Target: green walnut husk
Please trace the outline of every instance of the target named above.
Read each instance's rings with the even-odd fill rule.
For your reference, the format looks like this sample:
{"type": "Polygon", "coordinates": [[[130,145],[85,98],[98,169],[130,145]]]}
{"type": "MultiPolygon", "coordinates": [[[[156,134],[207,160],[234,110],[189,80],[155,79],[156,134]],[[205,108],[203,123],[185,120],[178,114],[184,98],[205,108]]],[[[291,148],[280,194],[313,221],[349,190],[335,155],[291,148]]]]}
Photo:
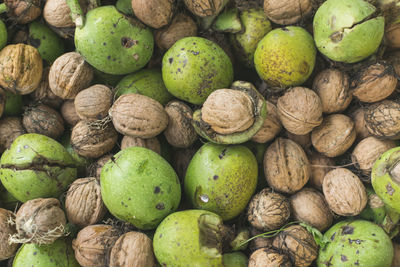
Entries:
{"type": "Polygon", "coordinates": [[[121,80],[124,76],[122,75],[118,75],[108,74],[100,71],[96,69],[93,69],[93,75],[94,75],[93,79],[92,84],[103,84],[111,87],[115,87],[121,80]]]}
{"type": "Polygon", "coordinates": [[[65,131],[63,135],[60,138],[60,142],[70,154],[75,161],[76,166],[78,171],[78,176],[82,178],[85,174],[87,165],[88,166],[92,163],[92,159],[87,158],[83,157],[76,153],[74,149],[72,147],[70,142],[71,140],[71,132],[69,131],[65,131]]]}
{"type": "Polygon", "coordinates": [[[30,133],[19,136],[15,139],[10,148],[3,153],[0,160],[0,179],[5,188],[17,199],[22,202],[37,198],[57,197],[77,178],[77,170],[75,161],[64,147],[56,141],[46,136],[34,133],[30,133]]]}
{"type": "Polygon", "coordinates": [[[162,62],[162,74],[165,85],[167,89],[171,94],[180,99],[193,104],[202,104],[206,99],[215,89],[228,88],[231,84],[233,80],[233,67],[230,59],[220,46],[209,40],[199,37],[187,37],[179,40],[165,53],[162,62]]]}
{"type": "Polygon", "coordinates": [[[382,228],[371,222],[363,220],[356,220],[354,221],[341,221],[330,228],[324,235],[325,245],[321,247],[317,261],[318,266],[322,267],[331,266],[339,266],[344,267],[351,266],[374,267],[390,267],[393,257],[393,248],[392,241],[382,228]]]}
{"type": "Polygon", "coordinates": [[[381,43],[384,33],[385,18],[381,16],[376,16],[377,11],[374,6],[362,0],[328,0],[321,5],[314,16],[313,26],[315,43],[319,51],[331,60],[348,63],[354,63],[363,60],[375,52],[381,43]]]}
{"type": "Polygon", "coordinates": [[[232,84],[231,89],[240,91],[244,92],[251,98],[254,105],[254,109],[253,113],[254,117],[254,122],[252,126],[245,131],[228,134],[221,134],[216,132],[211,128],[209,124],[202,120],[202,116],[201,109],[195,111],[193,115],[193,119],[192,124],[198,134],[202,137],[206,139],[211,142],[221,144],[238,144],[243,143],[251,139],[258,131],[262,126],[265,119],[267,115],[266,107],[266,103],[264,98],[252,84],[247,82],[241,81],[237,81],[232,84]]]}
{"type": "Polygon", "coordinates": [[[66,238],[60,238],[62,239],[57,239],[54,243],[47,245],[25,244],[21,246],[16,255],[13,262],[13,267],[28,267],[26,266],[45,267],[55,266],[62,267],[78,267],[80,266],[76,260],[74,254],[70,240],[66,238]]]}
{"type": "Polygon", "coordinates": [[[0,21],[0,50],[6,46],[7,42],[7,36],[8,38],[7,29],[5,23],[1,20],[0,21]]]}
{"type": "Polygon", "coordinates": [[[21,203],[4,188],[0,182],[0,208],[8,209],[8,210],[12,211],[16,211],[18,207],[21,203]]]}
{"type": "Polygon", "coordinates": [[[22,114],[23,101],[22,96],[23,95],[15,94],[6,90],[5,93],[6,98],[5,103],[4,112],[3,110],[3,115],[14,116],[22,114]]]}
{"type": "Polygon", "coordinates": [[[125,76],[117,85],[115,89],[115,100],[119,97],[124,94],[131,93],[135,93],[147,96],[156,100],[163,105],[165,105],[174,98],[167,90],[164,84],[162,77],[161,71],[157,69],[145,69],[135,73],[125,76]]]}
{"type": "Polygon", "coordinates": [[[221,145],[210,143],[206,143],[198,150],[191,160],[187,169],[184,184],[184,191],[186,195],[186,199],[190,202],[191,206],[200,209],[211,211],[221,216],[225,220],[229,220],[240,214],[246,207],[256,188],[258,177],[258,170],[257,161],[253,153],[246,147],[241,145],[231,146],[221,145]]]}
{"type": "Polygon", "coordinates": [[[75,34],[75,45],[77,50],[85,59],[90,65],[103,72],[110,74],[120,75],[134,72],[144,67],[150,59],[153,52],[154,40],[150,29],[134,19],[127,17],[122,14],[113,6],[103,6],[90,10],[86,15],[86,21],[83,27],[76,27],[75,34]]]}
{"type": "Polygon", "coordinates": [[[246,255],[241,252],[234,252],[232,253],[227,253],[223,255],[223,260],[224,266],[235,267],[247,267],[248,265],[248,259],[246,255]]]}
{"type": "Polygon", "coordinates": [[[158,227],[154,235],[153,244],[154,252],[158,262],[166,266],[206,266],[223,267],[222,245],[224,237],[222,218],[214,213],[202,210],[186,210],[173,213],[164,219],[158,227]]]}
{"type": "Polygon", "coordinates": [[[167,215],[176,210],[180,202],[181,194],[180,182],[174,170],[164,158],[149,149],[141,147],[129,147],[119,152],[109,161],[102,168],[100,177],[102,198],[109,211],[118,219],[131,223],[136,227],[143,230],[154,229],[167,215]]]}
{"type": "Polygon", "coordinates": [[[235,33],[242,31],[243,27],[240,19],[238,10],[236,8],[232,8],[221,13],[214,22],[212,26],[212,28],[214,31],[235,33]]]}
{"type": "Polygon", "coordinates": [[[134,16],[134,13],[132,7],[131,0],[118,0],[115,5],[118,11],[119,11],[125,14],[125,15],[134,16]]]}

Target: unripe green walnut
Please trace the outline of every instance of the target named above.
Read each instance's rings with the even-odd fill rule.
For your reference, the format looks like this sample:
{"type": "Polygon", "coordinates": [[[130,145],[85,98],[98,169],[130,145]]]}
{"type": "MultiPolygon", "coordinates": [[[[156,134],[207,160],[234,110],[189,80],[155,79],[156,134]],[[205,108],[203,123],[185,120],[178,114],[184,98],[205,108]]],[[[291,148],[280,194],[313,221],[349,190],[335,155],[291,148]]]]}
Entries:
{"type": "Polygon", "coordinates": [[[295,26],[289,26],[287,27],[275,29],[271,31],[259,42],[254,55],[254,62],[257,73],[262,79],[272,86],[284,87],[300,85],[306,81],[311,74],[314,68],[316,57],[316,50],[312,36],[303,28],[295,26]]]}

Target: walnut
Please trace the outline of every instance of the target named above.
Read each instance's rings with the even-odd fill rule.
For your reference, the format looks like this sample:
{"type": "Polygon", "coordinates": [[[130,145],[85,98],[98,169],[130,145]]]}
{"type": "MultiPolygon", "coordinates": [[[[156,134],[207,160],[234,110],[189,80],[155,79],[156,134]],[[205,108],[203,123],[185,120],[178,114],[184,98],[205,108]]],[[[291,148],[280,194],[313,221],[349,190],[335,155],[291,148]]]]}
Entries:
{"type": "Polygon", "coordinates": [[[361,140],[369,136],[371,136],[371,134],[368,130],[366,126],[366,123],[364,118],[366,109],[362,108],[364,107],[360,107],[356,109],[351,111],[349,115],[353,120],[355,124],[355,128],[356,134],[357,139],[361,140]]]}
{"type": "Polygon", "coordinates": [[[290,207],[289,200],[284,196],[278,193],[274,192],[269,188],[265,188],[260,192],[253,196],[252,200],[250,201],[248,210],[247,215],[249,223],[254,227],[260,230],[266,231],[279,229],[281,227],[289,220],[290,214],[290,207]]]}
{"type": "Polygon", "coordinates": [[[72,147],[77,154],[84,157],[93,158],[97,158],[111,151],[117,142],[118,135],[111,123],[107,123],[98,126],[88,123],[84,121],[80,121],[73,127],[71,135],[71,140],[70,142],[72,147]]]}
{"type": "Polygon", "coordinates": [[[291,262],[289,257],[286,254],[280,253],[277,250],[270,248],[265,249],[264,247],[253,252],[250,256],[249,260],[248,267],[291,267],[293,266],[291,262]]]}
{"type": "Polygon", "coordinates": [[[197,36],[197,26],[191,17],[187,15],[182,13],[178,13],[173,17],[171,24],[166,27],[159,29],[155,31],[155,41],[157,45],[161,50],[165,51],[169,49],[175,42],[183,38],[188,37],[197,36]]]}
{"type": "Polygon", "coordinates": [[[12,222],[16,219],[14,213],[8,210],[1,208],[0,209],[0,230],[1,228],[0,235],[0,261],[10,258],[14,255],[18,247],[18,244],[13,243],[9,243],[9,236],[17,233],[15,226],[12,222]]]}
{"type": "Polygon", "coordinates": [[[396,140],[400,138],[400,104],[390,100],[385,100],[373,104],[366,108],[364,116],[366,127],[371,134],[377,137],[380,137],[388,139],[396,140]]]}
{"type": "Polygon", "coordinates": [[[25,130],[22,124],[22,121],[20,117],[5,117],[1,119],[0,120],[0,153],[9,148],[14,140],[19,136],[25,133],[25,130]]]}
{"type": "Polygon", "coordinates": [[[293,24],[307,17],[311,14],[312,8],[312,1],[308,0],[286,0],[282,1],[278,0],[264,0],[264,11],[266,15],[269,19],[275,23],[285,25],[293,24]]]}
{"type": "Polygon", "coordinates": [[[322,104],[322,111],[329,114],[334,113],[341,112],[345,110],[349,105],[352,99],[352,95],[349,88],[349,79],[348,75],[344,72],[337,69],[325,69],[319,73],[314,79],[312,88],[319,96],[321,100],[322,104]]]}
{"type": "Polygon", "coordinates": [[[295,142],[301,146],[304,150],[308,151],[312,145],[311,138],[311,133],[309,133],[302,135],[297,135],[285,130],[282,136],[295,142]]]}
{"type": "Polygon", "coordinates": [[[161,147],[160,143],[156,137],[145,139],[137,137],[125,136],[124,136],[121,141],[121,150],[130,147],[144,147],[150,149],[159,154],[161,154],[161,147]]]}
{"type": "Polygon", "coordinates": [[[101,197],[101,190],[99,182],[93,177],[89,177],[87,178],[81,178],[76,180],[71,184],[69,189],[68,189],[65,201],[65,208],[68,221],[81,227],[85,227],[89,225],[95,224],[103,218],[107,211],[101,197]]]}
{"type": "Polygon", "coordinates": [[[169,122],[167,127],[164,132],[164,134],[169,144],[174,147],[181,148],[186,148],[191,146],[197,139],[197,134],[191,123],[193,116],[193,112],[191,108],[184,103],[180,101],[171,101],[166,105],[165,110],[169,117],[169,122]]]}
{"type": "MultiPolygon", "coordinates": [[[[250,251],[254,251],[259,249],[262,248],[272,248],[272,246],[273,238],[269,237],[266,237],[260,236],[253,239],[249,242],[249,247],[250,251]]],[[[257,229],[258,228],[251,227],[250,230],[251,237],[257,236],[265,232],[262,231],[257,229]]]]}
{"type": "Polygon", "coordinates": [[[30,96],[35,102],[39,102],[46,105],[51,107],[57,109],[60,107],[63,102],[63,100],[52,92],[49,86],[49,82],[48,79],[50,68],[48,67],[43,70],[43,73],[41,81],[37,89],[33,91],[30,96]]]}
{"type": "Polygon", "coordinates": [[[303,135],[309,133],[314,128],[321,124],[322,120],[322,104],[318,95],[313,91],[304,87],[295,87],[290,89],[282,96],[278,99],[277,106],[278,115],[284,128],[290,132],[297,135],[303,135]]]}
{"type": "Polygon", "coordinates": [[[380,101],[386,98],[392,94],[396,88],[397,84],[397,80],[393,66],[383,61],[371,65],[361,70],[355,79],[352,83],[353,90],[352,91],[353,95],[363,102],[371,103],[380,101]]]}
{"type": "Polygon", "coordinates": [[[24,126],[28,133],[36,133],[48,136],[54,139],[56,139],[62,135],[64,131],[64,123],[62,118],[60,114],[55,110],[45,105],[41,104],[32,105],[27,108],[24,113],[22,122],[24,126]]]}
{"type": "Polygon", "coordinates": [[[91,176],[95,176],[98,181],[100,181],[100,176],[102,167],[113,157],[113,154],[106,154],[101,157],[96,161],[89,166],[89,175],[91,176]]]}
{"type": "Polygon", "coordinates": [[[386,42],[385,43],[388,47],[397,49],[400,48],[400,25],[398,22],[387,26],[385,30],[385,38],[386,42]]]}
{"type": "Polygon", "coordinates": [[[226,2],[225,0],[184,0],[184,2],[189,11],[190,11],[195,15],[199,17],[203,17],[214,16],[218,14],[223,8],[226,2]]]}
{"type": "Polygon", "coordinates": [[[311,175],[309,181],[310,185],[317,189],[321,190],[322,188],[323,180],[326,173],[330,171],[335,165],[335,163],[333,159],[325,156],[317,152],[313,152],[309,157],[311,169],[311,175]]]}
{"type": "Polygon", "coordinates": [[[39,85],[42,77],[43,67],[42,59],[37,49],[32,46],[23,44],[15,44],[5,46],[0,52],[0,86],[9,91],[15,94],[25,95],[34,91],[39,85]]]}
{"type": "Polygon", "coordinates": [[[83,267],[101,267],[108,266],[108,261],[111,250],[112,247],[120,236],[120,232],[115,228],[109,225],[104,225],[100,224],[98,225],[91,225],[84,228],[79,232],[76,238],[72,242],[72,247],[75,252],[75,257],[79,264],[83,267]]]}
{"type": "Polygon", "coordinates": [[[114,246],[112,247],[110,257],[110,267],[126,267],[137,266],[156,267],[156,260],[153,251],[152,240],[143,233],[137,232],[128,232],[119,237],[114,246]]]}
{"type": "Polygon", "coordinates": [[[282,128],[282,125],[279,119],[276,106],[272,103],[266,100],[267,115],[261,128],[252,138],[251,140],[258,143],[264,143],[268,142],[272,140],[278,135],[282,128]]]}
{"type": "Polygon", "coordinates": [[[328,157],[335,157],[344,154],[351,146],[355,140],[356,136],[355,127],[354,123],[351,118],[345,115],[341,114],[333,114],[324,118],[322,124],[314,129],[311,134],[311,140],[314,147],[317,151],[324,155],[328,157]]]}
{"type": "Polygon", "coordinates": [[[125,135],[144,138],[151,138],[156,136],[166,129],[168,122],[168,115],[161,104],[157,101],[149,97],[138,94],[130,93],[128,94],[124,94],[117,99],[109,111],[109,114],[117,131],[125,135]]]}
{"type": "Polygon", "coordinates": [[[359,178],[353,173],[349,170],[344,168],[337,168],[328,172],[325,176],[323,184],[323,192],[325,196],[327,202],[329,206],[332,211],[339,215],[346,216],[355,216],[361,213],[367,203],[368,199],[365,187],[359,178]]]}
{"type": "Polygon", "coordinates": [[[112,91],[108,87],[104,85],[97,84],[90,87],[79,92],[76,96],[74,102],[75,110],[80,119],[87,121],[92,121],[104,119],[108,115],[108,111],[112,104],[112,91]]]}
{"type": "Polygon", "coordinates": [[[71,126],[75,126],[80,120],[80,119],[76,112],[75,107],[74,100],[66,100],[61,107],[61,112],[62,116],[67,123],[71,126]]]}
{"type": "Polygon", "coordinates": [[[287,228],[276,236],[273,242],[273,246],[280,252],[287,253],[296,267],[303,267],[310,266],[313,261],[317,258],[318,254],[318,246],[315,241],[313,236],[303,227],[299,225],[292,225],[287,228]]]}
{"type": "Polygon", "coordinates": [[[304,188],[295,194],[290,198],[290,202],[292,209],[293,214],[293,218],[298,221],[302,221],[316,228],[322,232],[329,228],[331,226],[333,219],[333,215],[330,210],[328,205],[325,200],[324,196],[316,190],[311,188],[304,188]]]}
{"type": "Polygon", "coordinates": [[[40,245],[43,244],[51,244],[58,238],[64,235],[64,231],[66,224],[66,218],[64,212],[58,199],[52,198],[36,198],[38,199],[29,200],[21,206],[16,214],[15,224],[16,223],[17,234],[10,237],[10,241],[16,243],[32,243],[40,245]]]}
{"type": "Polygon", "coordinates": [[[281,138],[277,138],[267,149],[264,156],[264,171],[266,179],[270,187],[278,191],[291,194],[299,190],[308,182],[310,175],[310,165],[304,150],[296,143],[288,139],[281,138]]]}
{"type": "Polygon", "coordinates": [[[173,16],[175,5],[175,0],[132,0],[131,3],[132,9],[136,17],[144,23],[149,26],[157,29],[169,24],[173,16]]]}
{"type": "Polygon", "coordinates": [[[396,51],[396,50],[392,52],[387,54],[386,59],[393,67],[397,76],[400,76],[400,51],[396,51]]]}
{"type": "Polygon", "coordinates": [[[75,27],[75,25],[71,18],[70,13],[71,15],[71,11],[65,0],[47,0],[44,6],[43,13],[43,17],[48,24],[54,27],[60,28],[67,27],[75,27]]]}
{"type": "Polygon", "coordinates": [[[85,62],[84,58],[78,53],[74,52],[69,52],[62,55],[55,60],[52,65],[50,69],[49,76],[49,85],[53,93],[63,99],[74,99],[78,92],[88,87],[93,78],[93,69],[89,64],[85,62]]]}
{"type": "Polygon", "coordinates": [[[22,24],[26,24],[33,21],[34,20],[40,16],[41,12],[41,1],[39,0],[5,0],[4,2],[7,7],[7,12],[8,16],[15,20],[17,23],[22,24]]]}

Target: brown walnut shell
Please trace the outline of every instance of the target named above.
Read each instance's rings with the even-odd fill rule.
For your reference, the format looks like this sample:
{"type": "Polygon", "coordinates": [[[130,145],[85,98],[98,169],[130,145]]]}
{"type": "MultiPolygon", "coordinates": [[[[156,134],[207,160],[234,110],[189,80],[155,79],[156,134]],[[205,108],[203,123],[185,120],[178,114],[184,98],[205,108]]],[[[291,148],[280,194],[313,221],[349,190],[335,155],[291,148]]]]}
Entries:
{"type": "Polygon", "coordinates": [[[173,16],[175,5],[175,0],[131,0],[132,9],[136,17],[140,20],[145,24],[153,28],[157,29],[169,24],[173,16]]]}
{"type": "Polygon", "coordinates": [[[108,115],[108,111],[112,104],[112,99],[113,95],[111,90],[107,86],[99,84],[97,84],[90,87],[79,92],[76,96],[74,102],[75,110],[80,119],[87,121],[92,121],[104,119],[108,115]]]}
{"type": "Polygon", "coordinates": [[[154,38],[157,45],[162,51],[166,51],[177,41],[183,38],[188,37],[197,36],[197,26],[191,17],[187,15],[182,13],[178,13],[173,17],[171,24],[166,27],[156,30],[154,38]]]}
{"type": "Polygon", "coordinates": [[[79,231],[77,237],[72,242],[72,247],[75,252],[75,257],[79,264],[83,267],[101,267],[108,266],[108,261],[112,246],[115,244],[120,235],[120,231],[109,225],[99,224],[97,225],[91,225],[86,227],[79,231]]]}
{"type": "Polygon", "coordinates": [[[390,100],[385,100],[373,104],[366,108],[364,116],[366,127],[370,133],[374,136],[383,138],[387,139],[398,140],[400,137],[400,104],[390,100]]]}
{"type": "Polygon", "coordinates": [[[349,88],[349,79],[348,75],[344,72],[337,69],[325,69],[319,73],[314,79],[312,88],[319,96],[321,100],[322,104],[322,112],[329,114],[334,113],[338,113],[344,111],[349,105],[352,99],[352,95],[349,88]]]}
{"type": "Polygon", "coordinates": [[[16,44],[14,45],[8,45],[0,51],[0,86],[9,91],[15,94],[25,95],[34,91],[39,85],[42,78],[43,68],[42,59],[37,49],[32,46],[23,44],[16,44]]]}
{"type": "Polygon", "coordinates": [[[356,136],[355,127],[354,123],[351,118],[345,115],[341,114],[333,114],[324,118],[322,124],[314,129],[311,134],[312,143],[315,149],[322,154],[328,157],[335,157],[344,154],[351,146],[355,140],[356,136]]]}
{"type": "Polygon", "coordinates": [[[41,12],[41,1],[39,0],[5,0],[4,3],[6,4],[7,8],[7,12],[8,16],[14,19],[17,23],[22,24],[26,24],[33,21],[34,20],[40,16],[41,12]]]}
{"type": "Polygon", "coordinates": [[[279,229],[281,227],[289,220],[290,214],[290,204],[288,199],[284,196],[278,193],[274,192],[269,188],[265,188],[260,192],[254,195],[249,204],[247,215],[250,225],[260,230],[266,231],[279,229]]]}
{"type": "Polygon", "coordinates": [[[168,116],[163,107],[158,101],[146,96],[138,94],[131,93],[129,94],[124,94],[117,99],[109,111],[109,114],[116,130],[125,135],[143,138],[151,138],[156,136],[166,129],[168,122],[168,116]]]}
{"type": "Polygon", "coordinates": [[[400,48],[400,23],[394,23],[385,28],[385,37],[386,43],[385,43],[388,47],[397,49],[400,48]]]}
{"type": "Polygon", "coordinates": [[[292,261],[296,267],[305,267],[310,266],[313,261],[317,258],[318,254],[318,246],[315,241],[313,236],[303,227],[299,225],[292,225],[287,228],[276,236],[273,242],[273,247],[279,251],[288,254],[292,261]]]}
{"type": "Polygon", "coordinates": [[[326,200],[329,206],[332,211],[339,215],[346,216],[355,216],[361,213],[367,203],[368,199],[365,187],[361,181],[358,176],[357,176],[349,170],[344,168],[337,168],[328,172],[325,176],[323,184],[323,192],[326,200]]]}
{"type": "Polygon", "coordinates": [[[5,117],[1,119],[0,120],[0,153],[9,148],[14,140],[19,136],[25,133],[26,132],[22,124],[22,121],[20,117],[5,117]]]}
{"type": "Polygon", "coordinates": [[[304,87],[295,87],[290,89],[282,96],[278,99],[277,106],[278,115],[283,126],[286,129],[290,132],[297,135],[303,135],[309,133],[314,128],[321,124],[322,120],[322,104],[318,95],[313,91],[304,87]]]}
{"type": "Polygon", "coordinates": [[[139,232],[135,232],[131,231],[120,236],[111,250],[110,259],[110,267],[130,267],[134,266],[141,267],[156,267],[156,260],[153,251],[153,247],[151,239],[144,234],[139,232]]]}
{"type": "Polygon", "coordinates": [[[308,151],[312,145],[311,138],[311,133],[308,133],[304,135],[297,135],[290,132],[286,130],[285,129],[281,137],[284,137],[293,141],[300,145],[305,151],[308,151]]]}
{"type": "Polygon", "coordinates": [[[54,139],[56,139],[62,135],[64,131],[64,123],[62,118],[60,114],[55,110],[47,106],[42,104],[30,106],[24,111],[22,123],[28,133],[36,133],[48,136],[54,139]]]}
{"type": "Polygon", "coordinates": [[[16,214],[16,227],[18,234],[10,238],[11,242],[22,243],[51,244],[58,238],[64,235],[64,231],[66,224],[66,218],[64,212],[58,199],[52,198],[36,198],[38,199],[29,200],[21,206],[16,214]]]}
{"type": "Polygon", "coordinates": [[[55,60],[52,65],[50,69],[49,76],[49,85],[53,93],[63,99],[74,99],[77,94],[82,90],[88,87],[93,78],[93,70],[91,66],[87,63],[79,53],[73,52],[69,52],[62,55],[55,60]]]}
{"type": "Polygon", "coordinates": [[[254,122],[254,105],[251,98],[246,93],[242,91],[230,89],[217,89],[208,96],[201,109],[201,119],[209,125],[216,132],[220,134],[231,134],[244,131],[251,127],[254,122]]]}
{"type": "Polygon", "coordinates": [[[274,139],[279,133],[282,129],[282,125],[279,119],[276,106],[272,103],[268,101],[266,101],[266,103],[267,115],[261,128],[252,138],[251,140],[258,143],[265,143],[270,141],[274,139]]]}
{"type": "Polygon", "coordinates": [[[84,157],[93,158],[97,158],[111,151],[117,142],[118,134],[115,130],[111,123],[107,123],[99,126],[93,125],[84,121],[79,121],[73,128],[71,134],[71,140],[70,142],[72,147],[77,154],[84,157]]]}
{"type": "Polygon", "coordinates": [[[291,140],[282,138],[277,138],[267,149],[264,156],[264,171],[266,179],[270,187],[278,191],[291,194],[299,190],[308,182],[310,175],[310,165],[307,156],[301,146],[291,140]]]}
{"type": "Polygon", "coordinates": [[[75,27],[75,25],[70,16],[71,12],[71,11],[65,0],[47,0],[44,6],[43,12],[43,16],[46,22],[50,25],[54,27],[62,28],[65,27],[75,27]]]}
{"type": "Polygon", "coordinates": [[[362,108],[364,107],[360,107],[356,109],[351,111],[349,114],[349,115],[353,120],[355,124],[356,135],[356,139],[361,140],[369,136],[371,136],[371,134],[368,130],[366,126],[366,123],[364,118],[366,109],[362,108]]]}
{"type": "Polygon", "coordinates": [[[14,213],[8,210],[1,208],[0,209],[0,230],[1,228],[0,235],[0,261],[10,258],[14,255],[18,247],[18,244],[13,243],[9,243],[9,236],[13,235],[17,233],[15,226],[15,225],[11,222],[15,220],[15,216],[14,213]]]}
{"type": "Polygon", "coordinates": [[[382,61],[369,66],[362,70],[356,78],[352,83],[353,90],[352,91],[353,95],[363,102],[374,103],[382,100],[386,98],[392,94],[396,88],[397,84],[397,80],[393,66],[387,63],[382,61]]]}
{"type": "Polygon", "coordinates": [[[267,17],[272,21],[277,24],[286,25],[293,24],[309,16],[312,10],[312,1],[308,0],[264,0],[264,11],[267,17]]]}
{"type": "Polygon", "coordinates": [[[325,156],[317,152],[313,152],[309,157],[310,164],[311,168],[311,175],[309,180],[309,184],[315,188],[319,190],[322,190],[322,186],[324,177],[328,171],[329,172],[335,165],[335,163],[333,159],[325,156]]]}
{"type": "Polygon", "coordinates": [[[106,154],[99,158],[96,162],[92,163],[89,167],[89,175],[91,176],[95,176],[98,181],[100,181],[100,176],[102,167],[113,157],[113,154],[106,154]]]}
{"type": "Polygon", "coordinates": [[[196,141],[198,137],[196,131],[192,125],[193,113],[192,109],[184,103],[180,101],[171,101],[165,106],[165,110],[169,117],[169,122],[167,127],[164,132],[164,134],[169,144],[174,147],[181,148],[185,148],[189,147],[196,141]]]}
{"type": "Polygon", "coordinates": [[[253,252],[250,256],[249,260],[248,267],[291,267],[293,266],[290,260],[289,256],[285,255],[287,254],[280,253],[276,250],[271,248],[262,248],[253,252]]]}
{"type": "Polygon", "coordinates": [[[161,154],[161,147],[160,143],[156,137],[145,139],[137,137],[125,136],[124,136],[121,141],[121,150],[122,150],[129,147],[142,147],[147,148],[159,154],[161,154]]]}
{"type": "Polygon", "coordinates": [[[38,88],[33,91],[30,96],[35,102],[39,102],[43,104],[47,105],[53,108],[58,109],[61,105],[63,103],[63,99],[62,99],[54,94],[51,90],[49,86],[48,75],[49,77],[49,72],[50,68],[48,67],[43,70],[43,73],[41,81],[38,87],[38,88]]]}
{"type": "Polygon", "coordinates": [[[395,242],[393,242],[393,244],[394,254],[392,263],[391,267],[396,267],[400,266],[400,244],[399,244],[395,242]]]}
{"type": "Polygon", "coordinates": [[[217,15],[222,9],[224,6],[226,2],[225,0],[184,0],[184,2],[189,11],[190,11],[195,15],[199,17],[205,17],[217,15]]]}
{"type": "Polygon", "coordinates": [[[194,155],[197,151],[197,149],[193,147],[185,149],[178,149],[173,152],[173,156],[172,165],[181,181],[183,181],[186,174],[186,171],[189,164],[194,155]]]}
{"type": "Polygon", "coordinates": [[[293,218],[297,221],[302,221],[316,228],[322,232],[329,228],[331,226],[333,219],[333,215],[324,197],[321,193],[314,189],[310,188],[304,188],[292,196],[291,195],[290,202],[293,214],[293,218]]]}
{"type": "Polygon", "coordinates": [[[65,121],[71,126],[75,126],[80,120],[80,119],[76,112],[75,107],[74,100],[66,100],[61,107],[61,114],[65,121]]]}
{"type": "Polygon", "coordinates": [[[106,214],[107,210],[102,200],[101,194],[101,190],[100,185],[96,178],[92,177],[82,178],[76,180],[71,184],[69,189],[68,189],[65,201],[65,208],[68,221],[72,223],[77,225],[82,228],[96,223],[101,220],[104,216],[106,214]]]}
{"type": "MultiPolygon", "coordinates": [[[[262,248],[272,248],[272,246],[273,238],[269,237],[266,237],[260,236],[253,239],[249,242],[249,247],[250,251],[254,251],[259,249],[262,248]]],[[[250,230],[251,237],[257,236],[265,232],[257,229],[258,228],[251,227],[250,230]]]]}

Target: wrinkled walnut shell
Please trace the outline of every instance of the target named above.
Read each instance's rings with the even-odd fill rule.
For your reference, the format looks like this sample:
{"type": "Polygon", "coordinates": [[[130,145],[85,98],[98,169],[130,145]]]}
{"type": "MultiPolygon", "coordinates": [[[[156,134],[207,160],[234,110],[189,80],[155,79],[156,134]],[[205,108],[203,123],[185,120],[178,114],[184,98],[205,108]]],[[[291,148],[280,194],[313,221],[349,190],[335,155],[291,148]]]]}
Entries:
{"type": "Polygon", "coordinates": [[[313,152],[309,157],[310,164],[311,168],[311,175],[309,180],[309,184],[315,188],[319,190],[323,189],[322,188],[323,180],[326,173],[330,171],[335,165],[335,163],[333,159],[325,156],[317,152],[313,152]]]}
{"type": "Polygon", "coordinates": [[[264,11],[267,17],[272,21],[278,24],[285,25],[293,24],[300,21],[302,19],[306,18],[311,13],[312,9],[312,1],[308,0],[264,0],[264,11]]]}
{"type": "Polygon", "coordinates": [[[0,120],[0,153],[9,148],[13,141],[19,136],[25,133],[25,130],[22,124],[22,121],[20,117],[5,117],[0,120]]]}
{"type": "Polygon", "coordinates": [[[322,104],[318,95],[313,91],[304,87],[295,87],[290,89],[282,96],[278,99],[277,106],[278,115],[283,126],[286,129],[290,132],[297,135],[303,135],[310,132],[322,122],[322,104]]]}
{"type": "Polygon", "coordinates": [[[108,115],[108,111],[112,104],[112,92],[106,85],[97,84],[90,87],[79,92],[76,96],[74,102],[75,110],[80,119],[87,121],[91,121],[100,120],[104,118],[108,115]]]}
{"type": "Polygon", "coordinates": [[[264,247],[253,252],[250,256],[249,260],[248,267],[291,267],[293,266],[291,262],[289,257],[286,254],[280,253],[274,249],[270,248],[266,249],[264,247]]]}
{"type": "Polygon", "coordinates": [[[39,102],[43,104],[47,105],[53,108],[57,109],[62,105],[63,101],[60,97],[56,96],[51,90],[49,86],[48,75],[49,77],[49,72],[50,68],[48,67],[43,70],[43,73],[41,81],[37,89],[36,88],[32,94],[31,92],[31,97],[35,102],[39,102]]]}
{"type": "Polygon", "coordinates": [[[55,60],[52,65],[50,69],[49,76],[49,85],[53,93],[63,99],[74,99],[77,94],[82,90],[88,87],[93,78],[93,70],[91,66],[87,63],[85,61],[81,55],[75,52],[69,52],[62,55],[55,60]]]}
{"type": "Polygon", "coordinates": [[[367,203],[368,199],[365,187],[359,178],[353,173],[349,170],[344,168],[337,168],[328,172],[325,176],[323,184],[323,192],[326,200],[329,206],[332,211],[339,215],[346,216],[355,216],[361,213],[367,203]]]}
{"type": "Polygon", "coordinates": [[[61,107],[61,112],[62,116],[67,123],[71,126],[75,126],[80,120],[79,116],[77,114],[75,109],[74,100],[66,100],[61,107]]]}
{"type": "Polygon", "coordinates": [[[161,147],[160,143],[156,137],[145,139],[137,137],[125,136],[124,136],[121,141],[121,150],[122,150],[129,147],[142,147],[147,148],[159,154],[161,154],[161,147]]]}
{"type": "Polygon", "coordinates": [[[222,9],[224,6],[226,2],[225,0],[184,0],[184,2],[188,10],[192,12],[195,15],[199,17],[205,17],[217,15],[222,9]]]}
{"type": "Polygon", "coordinates": [[[279,119],[276,106],[272,103],[268,101],[266,101],[266,103],[267,115],[261,128],[252,138],[251,140],[258,143],[264,143],[268,142],[272,140],[278,135],[282,128],[282,125],[279,119]]]}
{"type": "Polygon", "coordinates": [[[400,138],[400,104],[390,100],[385,100],[373,104],[366,108],[364,116],[366,127],[371,134],[379,138],[380,137],[388,139],[396,140],[400,138]]]}
{"type": "Polygon", "coordinates": [[[15,225],[11,222],[15,220],[15,216],[14,213],[8,210],[1,208],[0,209],[0,230],[1,228],[0,235],[0,261],[7,259],[13,256],[18,248],[18,244],[10,243],[8,242],[10,234],[11,235],[13,235],[17,233],[15,226],[15,225]]]}
{"type": "Polygon", "coordinates": [[[136,17],[140,20],[145,24],[153,28],[157,29],[169,24],[173,16],[175,5],[175,0],[132,0],[131,3],[132,9],[136,17]]]}
{"type": "Polygon", "coordinates": [[[26,24],[33,21],[34,20],[41,15],[41,1],[39,0],[5,0],[4,3],[6,4],[7,8],[7,12],[8,16],[14,19],[17,23],[22,24],[26,24]]]}

